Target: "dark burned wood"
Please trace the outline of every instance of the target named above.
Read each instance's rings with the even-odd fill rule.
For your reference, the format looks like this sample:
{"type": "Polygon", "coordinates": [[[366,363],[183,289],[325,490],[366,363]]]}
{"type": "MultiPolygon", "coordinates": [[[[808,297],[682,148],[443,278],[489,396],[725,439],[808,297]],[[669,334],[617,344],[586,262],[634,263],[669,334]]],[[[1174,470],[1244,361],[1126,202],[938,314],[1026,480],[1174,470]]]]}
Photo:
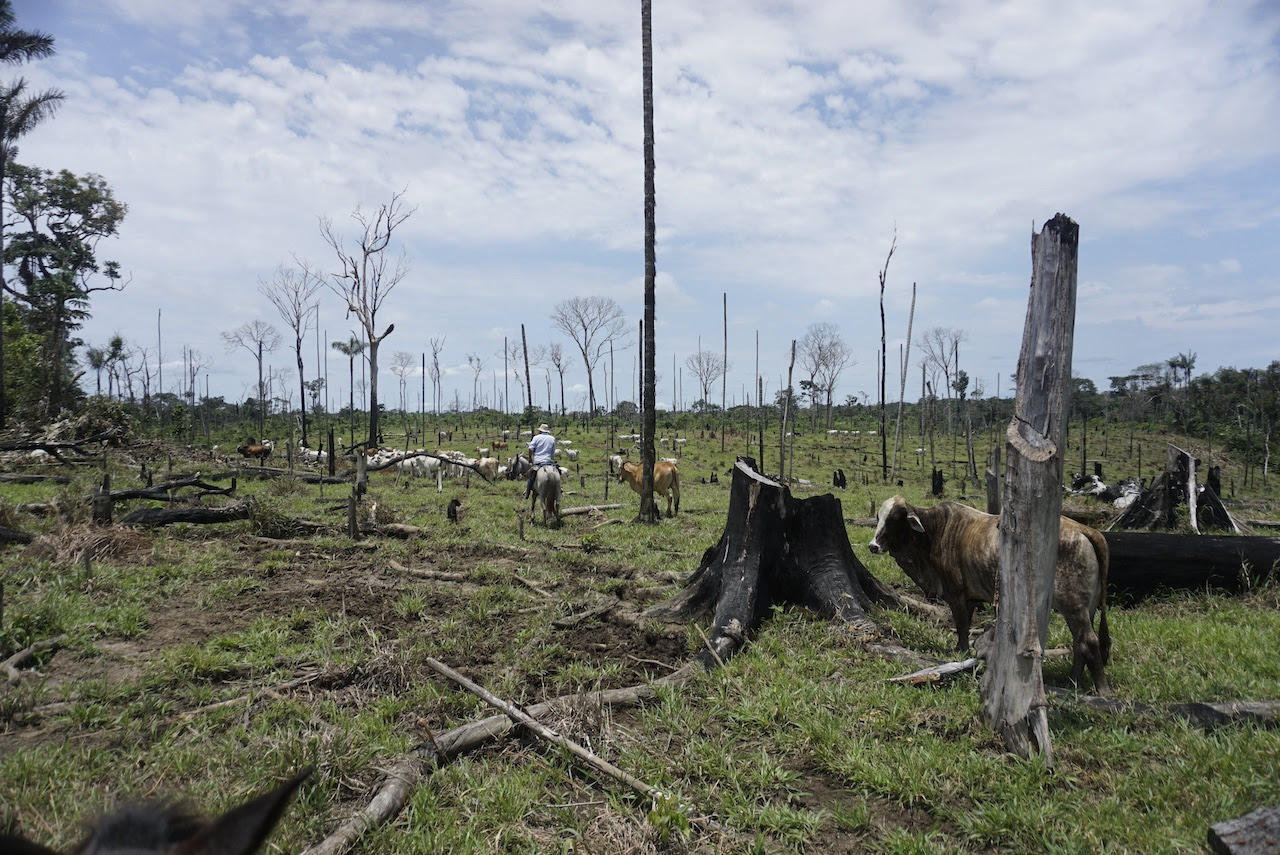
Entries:
{"type": "Polygon", "coordinates": [[[177,478],[145,488],[133,488],[110,491],[109,495],[112,502],[139,499],[173,502],[184,502],[212,495],[230,495],[236,490],[236,478],[233,476],[231,486],[224,488],[216,487],[200,479],[199,472],[193,475],[177,478]],[[177,492],[187,488],[199,488],[197,493],[182,495],[177,492]]]}
{"type": "Polygon", "coordinates": [[[1137,598],[1145,597],[1162,590],[1199,590],[1213,588],[1237,593],[1272,578],[1280,571],[1280,537],[1192,535],[1143,532],[1113,532],[1103,532],[1111,553],[1107,587],[1115,594],[1137,598]]]}
{"type": "Polygon", "coordinates": [[[34,539],[34,535],[25,531],[4,527],[0,527],[0,543],[11,544],[26,544],[31,543],[34,539]]]}
{"type": "Polygon", "coordinates": [[[1220,481],[1216,471],[1211,468],[1204,484],[1198,484],[1198,468],[1201,461],[1176,446],[1169,444],[1166,470],[1116,519],[1113,528],[1124,529],[1168,529],[1178,526],[1176,510],[1180,504],[1187,504],[1190,525],[1198,533],[1202,527],[1233,530],[1238,533],[1246,533],[1227,510],[1220,497],[1220,481]]]}
{"type": "Polygon", "coordinates": [[[1213,824],[1208,831],[1209,848],[1217,855],[1273,855],[1280,850],[1280,807],[1272,806],[1258,809],[1242,817],[1213,824]]]}
{"type": "Polygon", "coordinates": [[[12,473],[4,473],[0,475],[0,482],[8,483],[31,484],[45,482],[60,484],[67,484],[71,483],[71,478],[67,476],[36,474],[12,473]]]}
{"type": "Polygon", "coordinates": [[[699,568],[675,597],[646,611],[646,617],[683,621],[714,613],[707,649],[698,654],[697,661],[708,670],[732,656],[776,605],[800,604],[827,618],[841,621],[861,636],[878,637],[881,629],[865,614],[873,599],[889,601],[894,597],[856,558],[848,541],[839,499],[829,494],[795,500],[786,486],[760,475],[749,458],[741,458],[734,467],[726,525],[719,542],[705,551],[699,568]]]}
{"type": "Polygon", "coordinates": [[[252,506],[247,501],[222,507],[150,508],[135,510],[119,520],[119,525],[144,526],[160,526],[178,523],[211,524],[247,519],[252,515],[252,506]]]}

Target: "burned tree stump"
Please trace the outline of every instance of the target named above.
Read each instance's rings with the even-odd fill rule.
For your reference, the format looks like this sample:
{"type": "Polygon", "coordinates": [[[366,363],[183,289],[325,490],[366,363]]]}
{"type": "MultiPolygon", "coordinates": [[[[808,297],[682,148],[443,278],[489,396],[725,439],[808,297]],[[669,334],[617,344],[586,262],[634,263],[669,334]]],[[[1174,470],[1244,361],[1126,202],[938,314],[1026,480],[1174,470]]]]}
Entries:
{"type": "Polygon", "coordinates": [[[1220,477],[1216,467],[1210,469],[1208,478],[1202,490],[1197,482],[1197,470],[1201,461],[1176,446],[1169,444],[1166,470],[1115,520],[1114,527],[1121,529],[1169,529],[1178,526],[1175,511],[1178,504],[1185,501],[1188,507],[1188,521],[1192,529],[1199,534],[1201,526],[1234,530],[1238,533],[1244,533],[1222,503],[1220,496],[1220,477]]]}
{"type": "Polygon", "coordinates": [[[645,616],[671,620],[687,620],[714,613],[714,620],[706,649],[696,657],[700,664],[709,669],[728,660],[777,604],[803,605],[822,616],[842,622],[860,636],[879,637],[880,627],[866,615],[872,601],[893,601],[897,598],[860,563],[848,542],[840,500],[830,494],[796,500],[787,487],[758,473],[751,458],[740,458],[734,467],[726,526],[718,542],[704,553],[700,566],[677,596],[648,610],[645,616]]]}

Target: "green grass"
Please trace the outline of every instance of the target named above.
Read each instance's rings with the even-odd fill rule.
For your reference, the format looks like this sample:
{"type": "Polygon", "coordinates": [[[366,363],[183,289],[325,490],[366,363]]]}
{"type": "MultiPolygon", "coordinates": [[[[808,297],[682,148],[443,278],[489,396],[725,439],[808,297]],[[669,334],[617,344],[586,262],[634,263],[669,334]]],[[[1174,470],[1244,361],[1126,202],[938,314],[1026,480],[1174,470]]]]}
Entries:
{"type": "MultiPolygon", "coordinates": [[[[682,514],[655,527],[632,524],[637,497],[621,484],[608,485],[616,526],[591,516],[568,517],[560,530],[518,520],[520,484],[408,484],[375,472],[370,493],[382,517],[424,529],[413,539],[368,538],[364,547],[346,539],[341,487],[276,482],[242,481],[237,491],[263,502],[262,518],[218,527],[177,526],[144,534],[128,549],[100,550],[87,569],[75,549],[32,561],[16,547],[3,554],[5,605],[0,655],[63,632],[68,644],[0,696],[0,822],[12,818],[47,845],[70,846],[81,822],[121,799],[181,795],[210,811],[224,810],[310,763],[318,768],[287,813],[269,851],[295,851],[323,837],[367,802],[387,766],[422,740],[491,713],[480,700],[436,677],[421,662],[428,655],[452,664],[499,695],[526,705],[567,692],[633,684],[641,673],[667,673],[656,658],[676,666],[703,646],[696,627],[677,627],[660,654],[641,654],[644,635],[666,638],[659,623],[637,629],[598,618],[566,631],[552,622],[610,596],[645,606],[670,596],[722,532],[733,454],[747,452],[747,437],[733,437],[728,450],[695,435],[682,452],[682,514]],[[420,578],[393,570],[392,563],[465,575],[464,581],[420,578]],[[328,520],[333,531],[301,539],[288,520],[328,520]],[[463,522],[447,523],[444,506],[454,495],[463,498],[463,522]],[[254,539],[269,533],[294,539],[268,544],[254,539]]],[[[909,668],[879,659],[803,609],[778,609],[725,669],[701,675],[639,708],[578,716],[555,725],[674,800],[657,806],[587,772],[559,750],[512,738],[471,753],[432,773],[393,823],[366,833],[361,852],[566,852],[1200,852],[1208,825],[1280,801],[1280,732],[1242,723],[1205,732],[1162,713],[1098,714],[1057,696],[1049,703],[1056,769],[1011,758],[982,721],[977,680],[970,674],[942,686],[912,687],[887,682],[909,668]]],[[[1280,698],[1280,590],[1265,585],[1242,596],[1182,593],[1110,610],[1114,651],[1108,672],[1116,699],[1152,704],[1280,698]]],[[[878,467],[878,443],[820,435],[798,440],[795,475],[814,481],[797,495],[827,492],[831,468],[844,468],[852,486],[842,495],[845,517],[860,520],[894,491],[923,502],[928,467],[903,468],[904,488],[862,485],[861,475],[878,467]]],[[[570,428],[587,486],[572,473],[564,507],[603,503],[608,437],[570,428]]],[[[954,632],[907,613],[874,610],[872,617],[924,655],[951,658],[954,632]]],[[[5,484],[3,506],[88,494],[97,476],[85,475],[69,488],[5,484]]],[[[891,559],[867,553],[868,527],[848,526],[855,554],[882,581],[912,588],[891,559]]],[[[1069,660],[1046,665],[1049,683],[1065,684],[1069,660]]],[[[24,528],[51,532],[53,521],[16,516],[24,528]]],[[[1143,465],[1162,459],[1158,439],[1147,439],[1143,465]]],[[[1255,507],[1278,504],[1272,492],[1240,498],[1255,507]]],[[[1050,644],[1065,643],[1065,628],[1056,620],[1050,644]]],[[[1090,436],[1091,458],[1102,452],[1102,440],[1090,436]]]]}

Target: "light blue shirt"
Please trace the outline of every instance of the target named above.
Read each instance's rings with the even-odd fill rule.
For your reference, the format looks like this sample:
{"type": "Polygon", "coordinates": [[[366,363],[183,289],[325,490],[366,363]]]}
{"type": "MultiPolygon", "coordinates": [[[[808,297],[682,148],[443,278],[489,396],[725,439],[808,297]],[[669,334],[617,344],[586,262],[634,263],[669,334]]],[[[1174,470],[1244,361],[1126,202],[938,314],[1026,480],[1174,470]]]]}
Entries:
{"type": "Polygon", "coordinates": [[[548,433],[539,433],[532,437],[528,447],[532,455],[532,463],[535,467],[554,463],[554,452],[557,444],[554,436],[548,433]]]}

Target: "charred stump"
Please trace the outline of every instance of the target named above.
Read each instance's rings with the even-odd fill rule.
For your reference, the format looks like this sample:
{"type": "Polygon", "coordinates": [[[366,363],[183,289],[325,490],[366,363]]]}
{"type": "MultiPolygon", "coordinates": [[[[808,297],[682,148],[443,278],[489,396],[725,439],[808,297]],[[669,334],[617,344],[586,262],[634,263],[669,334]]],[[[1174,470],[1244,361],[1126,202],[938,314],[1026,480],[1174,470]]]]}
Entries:
{"type": "Polygon", "coordinates": [[[847,537],[840,500],[830,494],[796,500],[786,486],[757,473],[753,459],[743,457],[734,465],[725,530],[716,544],[705,551],[699,567],[676,596],[647,610],[646,617],[683,621],[714,613],[708,646],[696,659],[708,669],[727,661],[776,605],[802,605],[826,618],[840,621],[860,636],[880,636],[880,627],[866,615],[872,602],[895,600],[893,593],[879,582],[855,557],[847,537]]]}
{"type": "Polygon", "coordinates": [[[1211,468],[1203,488],[1197,482],[1198,468],[1201,461],[1182,449],[1169,444],[1167,468],[1116,520],[1113,527],[1121,529],[1171,529],[1177,526],[1175,511],[1180,503],[1187,502],[1190,527],[1198,533],[1202,527],[1228,529],[1244,533],[1222,503],[1220,496],[1220,471],[1215,467],[1211,468]]]}

